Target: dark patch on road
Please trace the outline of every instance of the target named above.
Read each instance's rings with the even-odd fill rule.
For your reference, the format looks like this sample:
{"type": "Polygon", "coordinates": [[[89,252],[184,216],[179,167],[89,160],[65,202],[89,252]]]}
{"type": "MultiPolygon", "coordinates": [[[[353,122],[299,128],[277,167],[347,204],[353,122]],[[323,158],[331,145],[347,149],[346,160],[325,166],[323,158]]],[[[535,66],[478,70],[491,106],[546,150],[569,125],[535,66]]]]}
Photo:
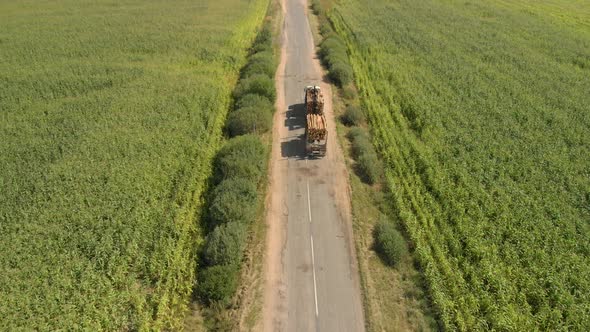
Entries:
{"type": "Polygon", "coordinates": [[[309,264],[302,264],[297,267],[298,269],[299,270],[303,272],[307,272],[311,269],[311,265],[309,264]]]}
{"type": "MultiPolygon", "coordinates": [[[[304,166],[296,168],[296,169],[298,173],[308,178],[313,176],[313,177],[317,176],[317,170],[311,168],[309,167],[304,166]]],[[[314,181],[315,183],[315,180],[314,181]]]]}

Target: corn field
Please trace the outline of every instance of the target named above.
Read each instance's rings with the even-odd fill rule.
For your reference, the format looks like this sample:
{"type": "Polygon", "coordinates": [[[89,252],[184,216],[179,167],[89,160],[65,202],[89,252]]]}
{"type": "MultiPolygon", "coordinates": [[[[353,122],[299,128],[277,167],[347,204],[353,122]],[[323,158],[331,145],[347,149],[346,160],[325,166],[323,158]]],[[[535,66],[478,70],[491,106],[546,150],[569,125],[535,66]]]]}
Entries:
{"type": "Polygon", "coordinates": [[[584,1],[428,1],[341,0],[327,13],[339,35],[345,40],[364,107],[367,111],[374,142],[385,163],[386,181],[393,198],[390,202],[406,230],[442,328],[451,331],[586,331],[590,329],[590,31],[590,5],[584,1]]]}
{"type": "Polygon", "coordinates": [[[268,1],[84,1],[59,0],[48,2],[26,1],[0,1],[0,253],[0,330],[167,330],[180,328],[195,279],[197,247],[202,237],[197,221],[201,213],[201,196],[211,171],[211,160],[218,148],[232,90],[258,26],[262,23],[268,1]]]}

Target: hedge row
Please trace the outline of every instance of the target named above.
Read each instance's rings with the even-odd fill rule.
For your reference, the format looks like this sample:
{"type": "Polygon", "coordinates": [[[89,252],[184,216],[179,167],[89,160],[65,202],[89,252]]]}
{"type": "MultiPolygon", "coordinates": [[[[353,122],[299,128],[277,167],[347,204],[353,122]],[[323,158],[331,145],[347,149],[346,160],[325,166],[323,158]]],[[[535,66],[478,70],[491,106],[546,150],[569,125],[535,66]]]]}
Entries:
{"type": "Polygon", "coordinates": [[[276,99],[276,91],[275,87],[274,76],[276,69],[276,63],[272,46],[272,36],[269,23],[263,27],[252,48],[252,53],[249,58],[248,64],[244,67],[241,73],[241,77],[235,89],[233,94],[235,101],[233,111],[229,114],[226,127],[230,137],[248,134],[260,134],[268,132],[272,126],[272,116],[274,112],[274,103],[276,99]]]}
{"type": "Polygon", "coordinates": [[[320,32],[323,37],[318,53],[324,65],[327,67],[330,79],[341,88],[347,85],[353,81],[353,71],[347,53],[346,46],[341,38],[333,32],[330,23],[326,18],[318,2],[314,1],[312,4],[312,8],[315,13],[319,14],[320,28],[320,32]]]}
{"type": "Polygon", "coordinates": [[[211,231],[207,236],[202,253],[202,265],[207,266],[200,275],[198,289],[202,300],[207,304],[217,302],[224,306],[229,304],[238,284],[237,282],[249,227],[256,219],[260,198],[258,192],[258,186],[266,171],[267,148],[258,136],[248,134],[230,139],[218,153],[214,162],[214,186],[209,200],[208,227],[211,231]]]}
{"type": "Polygon", "coordinates": [[[217,154],[214,163],[213,187],[208,202],[208,233],[201,256],[203,268],[199,276],[198,289],[200,297],[204,303],[210,305],[214,303],[223,306],[229,305],[239,283],[239,275],[250,226],[257,218],[258,208],[261,201],[258,188],[266,172],[268,150],[262,139],[257,134],[265,133],[271,129],[276,94],[273,76],[276,68],[272,45],[272,34],[267,23],[256,37],[247,65],[242,70],[240,79],[234,90],[234,106],[227,119],[226,128],[230,138],[217,154]]]}

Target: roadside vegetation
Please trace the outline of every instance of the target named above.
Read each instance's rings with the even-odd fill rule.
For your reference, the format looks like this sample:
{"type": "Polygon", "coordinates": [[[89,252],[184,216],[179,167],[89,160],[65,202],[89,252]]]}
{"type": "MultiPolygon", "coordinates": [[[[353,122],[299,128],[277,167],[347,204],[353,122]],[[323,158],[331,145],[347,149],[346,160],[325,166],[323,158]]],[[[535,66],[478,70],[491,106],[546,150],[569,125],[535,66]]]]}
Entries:
{"type": "MultiPolygon", "coordinates": [[[[272,119],[275,108],[276,91],[274,77],[277,65],[273,41],[273,19],[267,18],[250,50],[247,63],[242,69],[240,78],[233,92],[233,106],[227,118],[226,127],[227,139],[214,160],[213,175],[213,183],[207,201],[208,213],[203,220],[208,231],[201,256],[201,266],[204,270],[199,276],[196,289],[202,303],[207,307],[205,321],[207,327],[211,330],[232,331],[240,328],[239,316],[231,312],[245,305],[236,292],[245,281],[242,277],[246,258],[245,251],[251,241],[260,240],[257,236],[258,223],[262,224],[262,208],[265,194],[270,138],[268,133],[272,127],[272,119]]],[[[272,3],[268,10],[275,10],[272,3]]]]}
{"type": "Polygon", "coordinates": [[[322,39],[319,44],[318,54],[323,64],[328,71],[329,78],[340,88],[351,84],[353,77],[353,72],[348,57],[345,43],[338,35],[333,32],[331,25],[328,21],[324,11],[324,7],[320,0],[311,0],[311,7],[313,12],[317,17],[319,21],[319,29],[322,39]]]}
{"type": "Polygon", "coordinates": [[[348,94],[348,99],[344,112],[339,118],[345,125],[354,127],[347,136],[352,144],[352,154],[356,161],[354,168],[357,174],[368,184],[374,184],[380,180],[382,166],[381,166],[373,145],[370,140],[368,132],[364,126],[366,122],[364,113],[361,109],[355,92],[356,89],[353,83],[352,68],[349,60],[345,43],[333,30],[331,24],[328,20],[325,14],[323,5],[320,0],[312,0],[311,7],[318,20],[319,30],[321,37],[319,44],[318,54],[324,65],[328,71],[329,78],[341,89],[344,94],[348,94]]]}
{"type": "MultiPolygon", "coordinates": [[[[211,171],[212,160],[221,143],[224,121],[231,102],[231,93],[267,7],[268,1],[219,0],[199,2],[183,1],[158,2],[98,1],[81,3],[66,1],[23,3],[1,2],[0,8],[0,274],[0,330],[173,330],[180,329],[195,279],[202,272],[196,266],[196,252],[203,235],[198,222],[204,211],[201,198],[211,171]]],[[[226,253],[241,249],[237,241],[231,249],[217,243],[207,256],[214,263],[226,262],[226,253]]],[[[207,241],[213,243],[227,233],[241,239],[242,230],[232,224],[207,241]]]]}
{"type": "Polygon", "coordinates": [[[347,164],[351,170],[350,181],[352,192],[352,205],[354,236],[361,278],[366,325],[368,331],[428,331],[437,328],[422,284],[423,280],[414,266],[414,261],[398,220],[387,202],[389,195],[388,189],[384,184],[384,172],[382,163],[373,144],[365,113],[353,80],[351,65],[344,40],[337,35],[326,15],[333,4],[332,0],[312,0],[310,7],[315,15],[311,19],[318,47],[318,54],[328,72],[328,77],[339,87],[333,97],[334,111],[342,123],[337,126],[339,137],[345,148],[344,153],[348,160],[347,164]],[[334,67],[346,68],[346,74],[342,76],[343,71],[334,71],[334,67]]]}
{"type": "Polygon", "coordinates": [[[334,29],[346,45],[363,109],[366,113],[373,143],[384,165],[384,185],[389,189],[385,202],[409,239],[410,251],[417,261],[440,326],[443,330],[462,331],[515,330],[587,331],[590,327],[588,304],[590,300],[590,180],[587,173],[590,168],[590,75],[588,68],[590,6],[587,2],[525,1],[508,3],[503,1],[479,2],[352,0],[339,2],[327,13],[334,29]]]}

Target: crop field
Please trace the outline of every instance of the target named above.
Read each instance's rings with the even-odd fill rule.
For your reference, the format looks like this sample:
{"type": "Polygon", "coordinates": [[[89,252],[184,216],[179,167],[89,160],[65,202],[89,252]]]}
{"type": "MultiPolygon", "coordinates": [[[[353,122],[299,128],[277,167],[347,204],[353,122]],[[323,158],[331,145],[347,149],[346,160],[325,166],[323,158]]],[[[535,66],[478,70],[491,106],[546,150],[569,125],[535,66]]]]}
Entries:
{"type": "Polygon", "coordinates": [[[201,195],[211,171],[211,159],[218,149],[232,90],[268,4],[267,0],[171,1],[0,1],[0,253],[0,330],[83,330],[114,330],[177,329],[182,323],[182,316],[194,284],[196,269],[196,248],[202,237],[197,221],[201,212],[201,195]]]}
{"type": "Polygon", "coordinates": [[[553,331],[586,331],[590,328],[590,61],[590,4],[586,1],[529,1],[341,0],[327,13],[338,33],[345,41],[364,108],[367,112],[374,143],[385,164],[385,179],[393,197],[391,202],[408,237],[423,274],[439,323],[444,330],[553,331]]]}

